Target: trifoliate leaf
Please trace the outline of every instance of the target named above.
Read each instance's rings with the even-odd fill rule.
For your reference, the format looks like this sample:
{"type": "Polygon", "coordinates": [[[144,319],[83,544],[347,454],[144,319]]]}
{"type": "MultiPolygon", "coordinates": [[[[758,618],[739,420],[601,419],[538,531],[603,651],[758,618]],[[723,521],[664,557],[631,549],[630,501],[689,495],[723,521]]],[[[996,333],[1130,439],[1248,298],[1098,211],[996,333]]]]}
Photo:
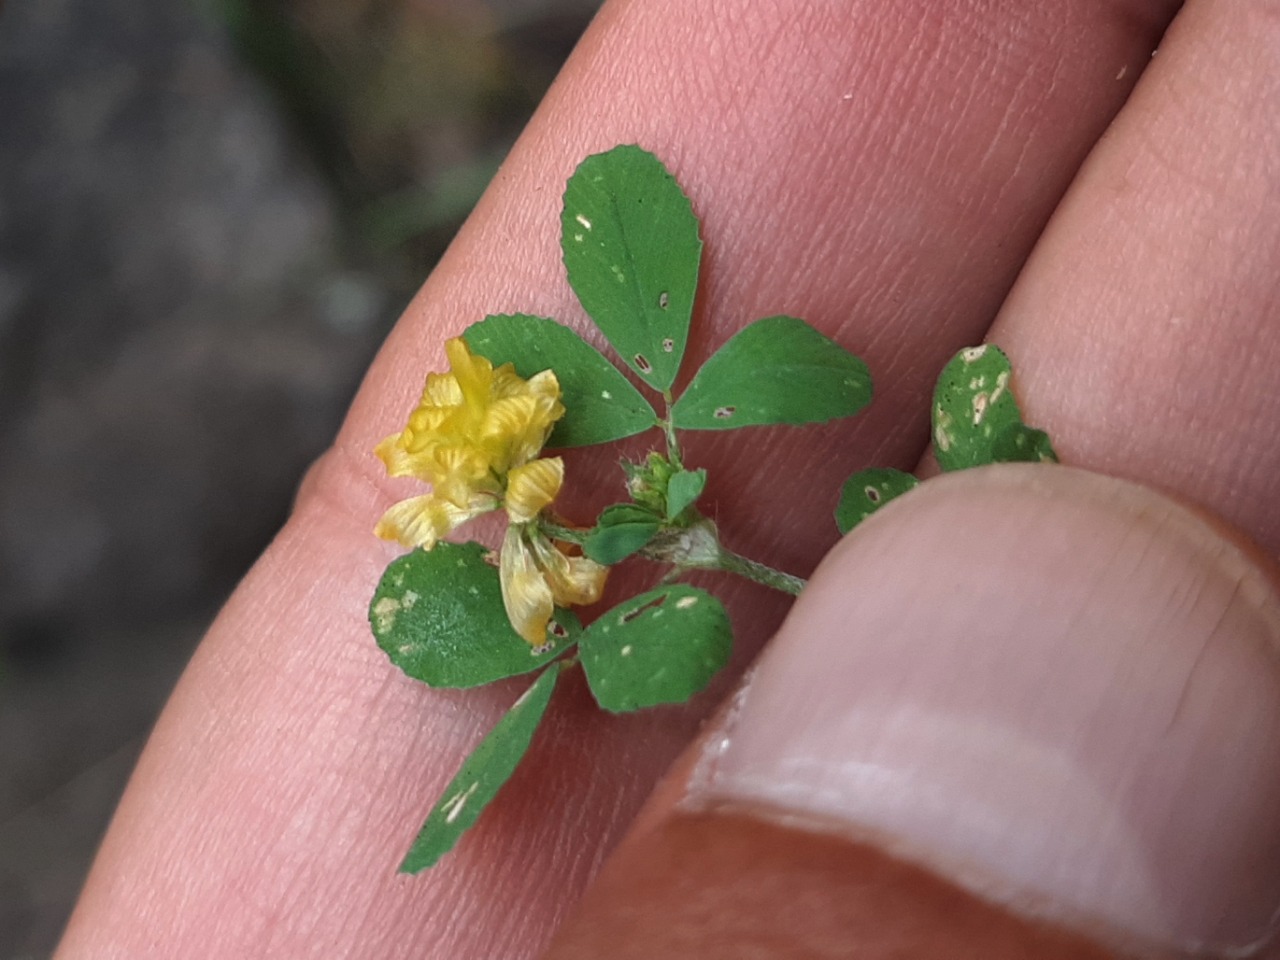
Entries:
{"type": "Polygon", "coordinates": [[[637,434],[656,425],[658,417],[646,399],[616,367],[571,329],[550,319],[521,314],[490,316],[466,329],[462,335],[473,351],[488,358],[495,366],[511,362],[517,374],[526,379],[544,370],[553,369],[559,382],[566,413],[553,430],[547,445],[554,448],[574,447],[603,443],[637,434]]]}
{"type": "Polygon", "coordinates": [[[872,390],[869,373],[864,362],[798,318],[779,316],[759,320],[740,331],[707,360],[671,410],[675,426],[686,429],[721,430],[747,426],[814,423],[855,414],[870,402],[872,390]]]}
{"type": "Polygon", "coordinates": [[[598,618],[583,634],[578,648],[588,683],[599,705],[610,712],[625,712],[666,703],[683,703],[706,686],[714,675],[728,662],[732,644],[732,629],[724,607],[714,596],[698,588],[679,584],[657,588],[620,604],[598,618]]]}
{"type": "Polygon", "coordinates": [[[890,468],[871,468],[856,473],[850,476],[843,486],[839,503],[835,511],[835,520],[841,534],[847,533],[856,525],[890,501],[917,486],[920,482],[914,475],[890,468]]]}
{"type": "Polygon", "coordinates": [[[698,499],[705,486],[707,475],[705,468],[692,471],[682,470],[674,475],[668,480],[667,495],[667,519],[673,520],[698,499]]]}
{"type": "Polygon", "coordinates": [[[479,543],[456,544],[442,541],[429,551],[417,549],[393,561],[387,568],[372,598],[369,615],[374,635],[393,663],[410,676],[434,687],[467,688],[536,670],[576,642],[582,629],[574,613],[558,609],[549,627],[547,647],[535,649],[515,632],[506,615],[494,556],[479,543]]]}
{"type": "Polygon", "coordinates": [[[684,351],[695,297],[702,245],[691,204],[672,176],[654,155],[631,144],[586,158],[567,182],[562,215],[562,249],[569,282],[585,309],[622,358],[646,383],[658,390],[667,390],[675,380],[684,351]]]}
{"type": "Polygon", "coordinates": [[[432,866],[455,846],[461,835],[475,823],[480,814],[510,777],[528,750],[535,732],[547,709],[561,668],[554,665],[543,672],[489,733],[465,762],[441,796],[400,867],[401,872],[413,874],[432,866]]]}
{"type": "Polygon", "coordinates": [[[604,509],[598,518],[596,526],[589,532],[583,544],[583,552],[590,559],[605,565],[615,564],[645,547],[657,533],[660,527],[661,518],[640,505],[624,503],[613,505],[604,509]]]}
{"type": "Polygon", "coordinates": [[[1006,355],[996,346],[988,344],[961,350],[944,368],[936,386],[932,411],[934,452],[941,470],[951,471],[1011,460],[1057,460],[1047,436],[1024,425],[1018,405],[1011,388],[1011,365],[1006,355]]]}

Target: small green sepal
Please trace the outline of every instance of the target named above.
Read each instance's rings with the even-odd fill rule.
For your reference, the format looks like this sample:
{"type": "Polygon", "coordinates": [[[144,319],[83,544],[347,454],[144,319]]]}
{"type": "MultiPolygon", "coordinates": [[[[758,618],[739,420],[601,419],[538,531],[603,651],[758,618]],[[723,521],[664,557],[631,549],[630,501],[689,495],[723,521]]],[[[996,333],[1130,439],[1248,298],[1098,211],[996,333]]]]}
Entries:
{"type": "Polygon", "coordinates": [[[666,514],[667,520],[676,521],[685,510],[693,505],[701,495],[706,483],[707,472],[704,468],[695,470],[682,470],[672,475],[667,484],[666,514]]]}
{"type": "Polygon", "coordinates": [[[583,543],[583,552],[590,560],[607,565],[613,565],[641,550],[654,538],[660,528],[662,518],[642,506],[632,503],[621,503],[605,508],[600,515],[596,525],[587,535],[583,543]]]}

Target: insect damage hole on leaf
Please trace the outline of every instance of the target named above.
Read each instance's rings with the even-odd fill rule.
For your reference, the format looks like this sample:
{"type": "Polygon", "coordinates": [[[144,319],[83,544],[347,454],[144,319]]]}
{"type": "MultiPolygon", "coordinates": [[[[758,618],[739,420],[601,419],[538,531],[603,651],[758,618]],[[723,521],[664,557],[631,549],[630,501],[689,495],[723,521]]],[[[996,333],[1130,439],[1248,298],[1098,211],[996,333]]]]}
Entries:
{"type": "MultiPolygon", "coordinates": [[[[626,624],[639,617],[646,611],[660,607],[665,603],[666,595],[664,594],[653,599],[644,605],[628,610],[623,611],[619,618],[619,624],[626,624]]],[[[662,612],[657,609],[655,616],[662,612]]],[[[676,602],[678,607],[680,602],[676,602]]]]}
{"type": "Polygon", "coordinates": [[[625,712],[666,703],[682,703],[703,689],[728,660],[732,643],[732,630],[724,607],[711,593],[683,584],[671,584],[630,599],[593,623],[579,648],[580,658],[589,686],[599,705],[610,712],[625,712]]]}
{"type": "Polygon", "coordinates": [[[568,281],[582,306],[621,357],[655,390],[666,391],[673,385],[684,352],[695,295],[702,248],[697,219],[688,198],[657,157],[635,145],[623,145],[585,159],[566,183],[562,220],[562,250],[568,281]],[[591,243],[575,242],[576,233],[583,231],[582,217],[591,222],[591,243]],[[643,366],[631,359],[638,354],[646,358],[643,366]],[[671,349],[663,350],[663,339],[671,339],[671,349]]]}
{"type": "Polygon", "coordinates": [[[795,317],[773,316],[753,322],[733,336],[704,363],[671,409],[674,425],[680,429],[720,430],[751,426],[815,423],[853,415],[870,402],[872,388],[870,374],[864,362],[805,322],[795,317]]]}

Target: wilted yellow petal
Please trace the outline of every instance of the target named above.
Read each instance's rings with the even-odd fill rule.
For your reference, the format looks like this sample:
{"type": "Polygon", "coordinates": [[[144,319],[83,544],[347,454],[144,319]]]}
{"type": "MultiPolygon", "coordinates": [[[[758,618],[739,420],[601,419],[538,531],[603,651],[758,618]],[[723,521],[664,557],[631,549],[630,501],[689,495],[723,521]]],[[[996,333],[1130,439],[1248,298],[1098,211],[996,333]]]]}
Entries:
{"type": "Polygon", "coordinates": [[[526,393],[496,400],[487,411],[482,431],[483,442],[491,455],[496,468],[501,472],[529,461],[540,452],[554,424],[564,414],[564,408],[557,398],[544,395],[526,393]]]}
{"type": "Polygon", "coordinates": [[[464,398],[456,377],[452,374],[428,373],[422,397],[423,403],[436,407],[458,406],[462,403],[464,398]]]}
{"type": "Polygon", "coordinates": [[[512,523],[525,523],[531,521],[556,498],[562,485],[564,474],[563,462],[559,457],[534,460],[511,470],[508,475],[508,482],[504,502],[512,523]]]}
{"type": "Polygon", "coordinates": [[[499,571],[503,600],[509,621],[520,636],[532,645],[540,646],[546,642],[546,629],[554,609],[552,590],[543,576],[525,539],[522,527],[514,524],[508,527],[501,551],[499,571]]]}
{"type": "Polygon", "coordinates": [[[419,546],[429,550],[442,538],[470,519],[496,508],[496,500],[479,498],[464,509],[430,494],[401,501],[387,510],[375,528],[375,534],[383,539],[395,540],[407,547],[419,546]]]}
{"type": "Polygon", "coordinates": [[[402,434],[397,433],[387,437],[377,445],[374,452],[383,462],[389,476],[396,477],[401,476],[416,475],[415,463],[414,458],[407,453],[402,442],[402,434]]]}
{"type": "Polygon", "coordinates": [[[609,569],[585,557],[572,557],[567,555],[543,537],[539,536],[533,539],[532,547],[538,564],[542,569],[555,603],[563,606],[592,604],[598,602],[603,591],[609,569]]]}

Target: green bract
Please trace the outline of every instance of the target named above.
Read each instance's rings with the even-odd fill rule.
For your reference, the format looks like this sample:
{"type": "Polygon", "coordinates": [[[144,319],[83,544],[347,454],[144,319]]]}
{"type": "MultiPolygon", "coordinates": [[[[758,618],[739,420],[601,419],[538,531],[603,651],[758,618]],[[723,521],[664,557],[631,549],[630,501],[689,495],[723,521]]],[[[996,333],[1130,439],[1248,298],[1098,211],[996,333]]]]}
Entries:
{"type": "Polygon", "coordinates": [[[696,502],[705,487],[707,472],[704,468],[692,471],[682,469],[669,478],[667,487],[666,519],[675,521],[685,510],[696,502]]]}
{"type": "Polygon", "coordinates": [[[606,565],[615,564],[641,550],[653,539],[660,527],[662,518],[640,505],[623,503],[604,508],[594,529],[589,532],[583,543],[584,553],[591,559],[606,565]]]}

